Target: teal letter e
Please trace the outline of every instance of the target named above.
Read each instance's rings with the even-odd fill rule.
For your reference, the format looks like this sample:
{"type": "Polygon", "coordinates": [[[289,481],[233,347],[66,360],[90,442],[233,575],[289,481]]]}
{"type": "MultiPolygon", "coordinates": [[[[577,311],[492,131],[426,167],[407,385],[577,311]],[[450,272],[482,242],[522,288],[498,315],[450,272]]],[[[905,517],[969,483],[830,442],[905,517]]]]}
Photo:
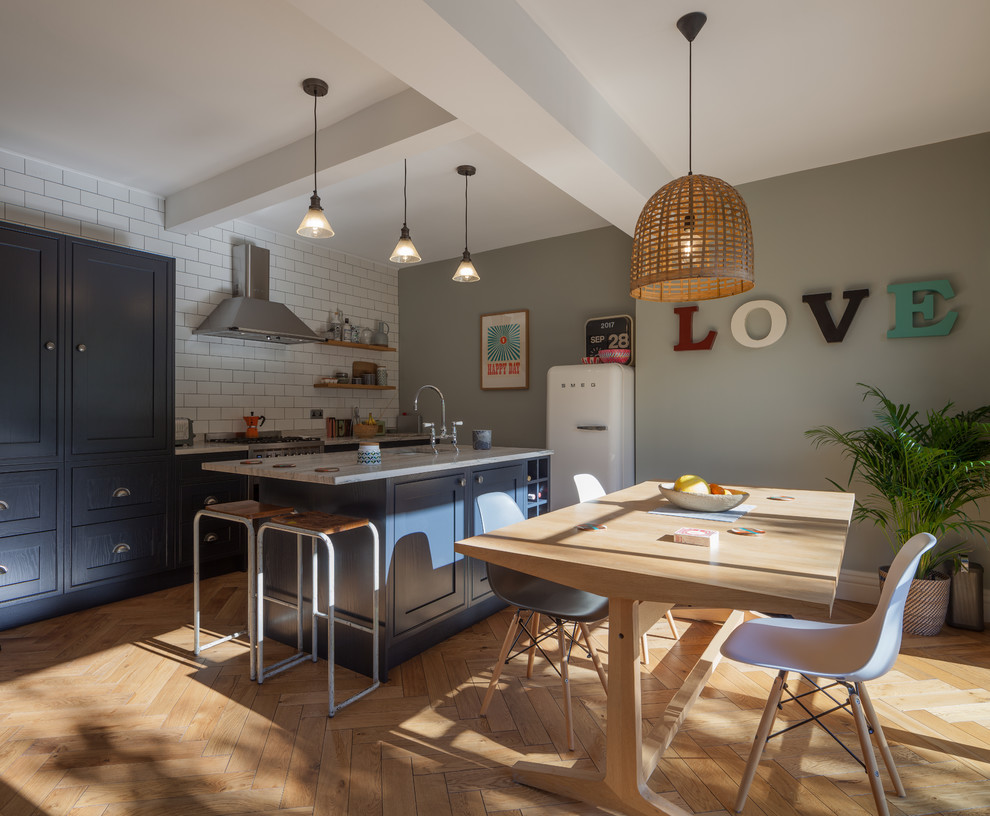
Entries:
{"type": "Polygon", "coordinates": [[[931,336],[944,336],[950,333],[958,315],[957,311],[950,311],[941,319],[933,323],[918,326],[914,325],[914,314],[919,312],[926,321],[934,320],[934,292],[946,299],[954,297],[954,292],[948,280],[936,280],[915,283],[889,284],[886,291],[895,295],[895,325],[887,334],[888,338],[931,336]],[[919,302],[915,301],[915,292],[926,292],[919,302]]]}

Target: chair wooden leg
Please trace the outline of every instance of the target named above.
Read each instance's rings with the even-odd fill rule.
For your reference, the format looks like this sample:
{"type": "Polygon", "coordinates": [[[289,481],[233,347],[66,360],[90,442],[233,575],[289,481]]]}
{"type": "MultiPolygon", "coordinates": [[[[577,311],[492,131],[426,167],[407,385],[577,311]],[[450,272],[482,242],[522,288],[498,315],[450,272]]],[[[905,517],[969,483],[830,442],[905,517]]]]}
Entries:
{"type": "Polygon", "coordinates": [[[569,665],[567,647],[567,637],[564,622],[559,619],[555,622],[560,653],[559,667],[562,686],[568,750],[573,751],[575,748],[572,723],[572,712],[571,697],[569,685],[569,665]]]}
{"type": "Polygon", "coordinates": [[[874,708],[865,683],[861,682],[856,684],[868,723],[873,730],[873,733],[893,785],[898,796],[905,797],[906,793],[887,742],[878,717],[874,708]]]}
{"type": "Polygon", "coordinates": [[[586,645],[604,689],[607,695],[607,678],[597,650],[591,640],[589,626],[584,623],[579,623],[580,630],[584,639],[586,645]]]}
{"type": "Polygon", "coordinates": [[[743,810],[748,794],[769,735],[775,721],[786,675],[786,671],[780,671],[773,684],[752,746],[749,758],[739,789],[734,810],[738,813],[743,810]]]}
{"type": "Polygon", "coordinates": [[[671,631],[671,635],[675,640],[679,640],[679,633],[676,626],[672,613],[668,610],[666,614],[666,619],[671,631]]]}
{"type": "Polygon", "coordinates": [[[540,621],[540,613],[537,612],[532,614],[530,623],[531,645],[528,651],[527,673],[526,674],[527,678],[531,678],[533,670],[537,639],[539,637],[540,621]]]}
{"type": "Polygon", "coordinates": [[[494,694],[498,680],[519,626],[522,610],[516,609],[510,622],[508,630],[504,639],[497,659],[492,671],[492,676],[479,712],[481,716],[485,716],[488,707],[494,694]]]}
{"type": "Polygon", "coordinates": [[[856,726],[864,763],[879,816],[889,816],[889,812],[877,765],[860,695],[855,690],[859,683],[849,690],[849,702],[856,726]]]}

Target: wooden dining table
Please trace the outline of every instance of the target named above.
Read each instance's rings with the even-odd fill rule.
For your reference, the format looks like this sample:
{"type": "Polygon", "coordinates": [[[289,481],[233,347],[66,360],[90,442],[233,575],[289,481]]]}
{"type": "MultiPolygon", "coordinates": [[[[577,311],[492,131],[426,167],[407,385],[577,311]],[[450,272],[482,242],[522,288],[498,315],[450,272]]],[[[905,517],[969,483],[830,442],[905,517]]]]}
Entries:
{"type": "Polygon", "coordinates": [[[623,814],[690,816],[682,808],[647,788],[647,781],[719,662],[721,645],[747,611],[803,617],[830,615],[854,503],[852,493],[735,486],[749,494],[740,507],[751,507],[738,521],[708,520],[650,512],[676,509],[658,491],[659,482],[650,480],[591,501],[567,507],[458,542],[454,548],[462,554],[609,597],[607,709],[605,770],[600,772],[522,761],[513,766],[515,781],[577,799],[623,814]],[[728,610],[717,632],[669,702],[661,719],[649,735],[642,735],[640,637],[674,605],[728,610]],[[676,543],[673,533],[683,526],[718,531],[716,546],[676,543]],[[581,530],[578,525],[595,525],[605,529],[581,530]],[[743,527],[757,534],[730,532],[743,527]]]}

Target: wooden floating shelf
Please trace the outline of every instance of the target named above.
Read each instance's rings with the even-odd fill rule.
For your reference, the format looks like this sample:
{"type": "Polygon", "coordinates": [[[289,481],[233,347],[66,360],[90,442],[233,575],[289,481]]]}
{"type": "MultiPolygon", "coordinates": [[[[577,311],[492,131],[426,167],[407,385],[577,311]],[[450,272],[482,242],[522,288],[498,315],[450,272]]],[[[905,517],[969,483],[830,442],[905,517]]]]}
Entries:
{"type": "Polygon", "coordinates": [[[344,341],[329,340],[325,340],[320,344],[360,349],[373,350],[388,352],[393,352],[397,350],[391,347],[378,345],[356,343],[344,341]]]}
{"type": "Polygon", "coordinates": [[[337,383],[315,383],[313,388],[328,388],[351,389],[384,390],[395,390],[395,386],[385,386],[345,383],[347,384],[337,383]]]}

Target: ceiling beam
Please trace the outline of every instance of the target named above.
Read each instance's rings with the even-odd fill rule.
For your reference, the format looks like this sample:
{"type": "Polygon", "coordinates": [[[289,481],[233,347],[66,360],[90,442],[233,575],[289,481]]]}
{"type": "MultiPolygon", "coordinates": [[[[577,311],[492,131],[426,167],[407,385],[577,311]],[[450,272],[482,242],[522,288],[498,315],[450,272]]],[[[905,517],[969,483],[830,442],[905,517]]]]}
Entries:
{"type": "Polygon", "coordinates": [[[646,199],[673,176],[538,26],[514,0],[488,0],[469,4],[459,0],[378,0],[356,3],[346,0],[290,0],[301,11],[434,102],[607,221],[631,234],[646,199]]]}
{"type": "MultiPolygon", "coordinates": [[[[330,185],[362,174],[402,158],[471,135],[471,128],[414,90],[408,89],[320,130],[317,135],[318,186],[330,185]]],[[[167,196],[165,203],[165,229],[182,233],[195,232],[222,222],[241,217],[298,196],[302,207],[308,197],[313,171],[313,136],[309,136],[167,196]]]]}

